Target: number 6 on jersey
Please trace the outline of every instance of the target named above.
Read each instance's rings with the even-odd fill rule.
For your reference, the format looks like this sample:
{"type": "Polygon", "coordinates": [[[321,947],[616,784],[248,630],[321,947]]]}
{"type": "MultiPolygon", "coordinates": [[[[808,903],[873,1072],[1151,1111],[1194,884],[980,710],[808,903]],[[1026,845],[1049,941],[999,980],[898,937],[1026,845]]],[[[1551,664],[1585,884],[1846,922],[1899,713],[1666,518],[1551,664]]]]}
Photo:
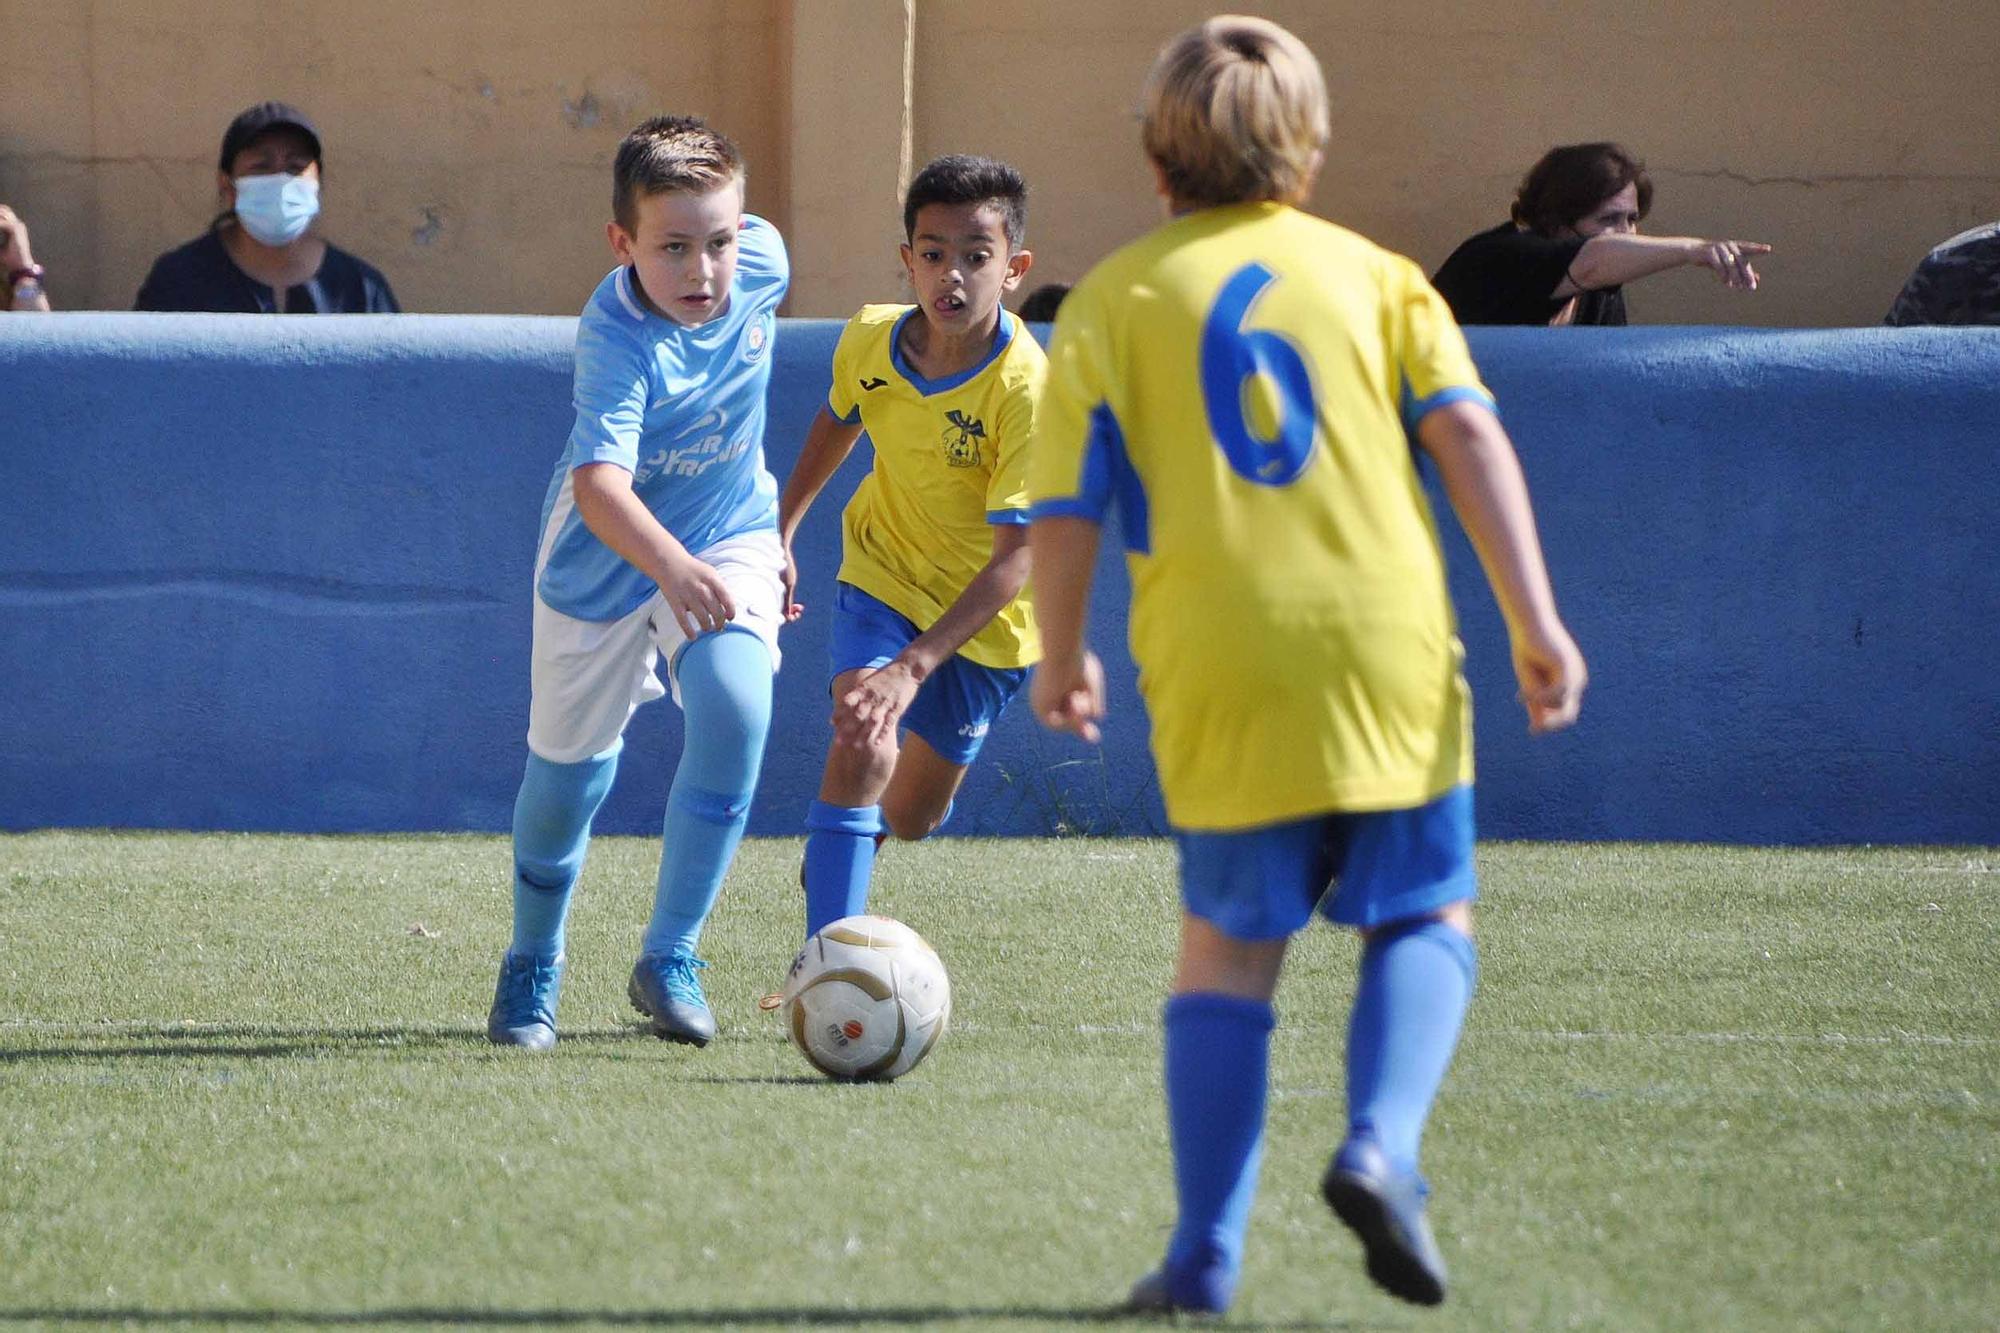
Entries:
{"type": "Polygon", "coordinates": [[[1279,276],[1259,262],[1238,269],[1224,284],[1202,327],[1200,354],[1202,389],[1208,425],[1234,471],[1254,484],[1286,486],[1300,477],[1312,457],[1316,419],[1312,374],[1298,349],[1279,333],[1267,330],[1246,330],[1243,326],[1258,298],[1279,276]],[[1266,441],[1253,432],[1245,402],[1258,376],[1277,387],[1275,437],[1266,441]]]}

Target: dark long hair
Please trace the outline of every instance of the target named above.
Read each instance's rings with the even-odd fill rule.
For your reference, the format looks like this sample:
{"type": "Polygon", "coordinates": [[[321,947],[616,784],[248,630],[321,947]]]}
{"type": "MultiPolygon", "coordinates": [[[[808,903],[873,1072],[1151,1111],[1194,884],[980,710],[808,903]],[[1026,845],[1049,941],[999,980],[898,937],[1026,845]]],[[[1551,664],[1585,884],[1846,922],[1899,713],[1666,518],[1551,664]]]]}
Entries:
{"type": "Polygon", "coordinates": [[[1553,236],[1590,214],[1595,208],[1628,185],[1636,185],[1640,217],[1650,212],[1653,186],[1642,161],[1617,143],[1598,142],[1556,147],[1545,154],[1523,178],[1511,211],[1515,223],[1545,236],[1553,236]]]}

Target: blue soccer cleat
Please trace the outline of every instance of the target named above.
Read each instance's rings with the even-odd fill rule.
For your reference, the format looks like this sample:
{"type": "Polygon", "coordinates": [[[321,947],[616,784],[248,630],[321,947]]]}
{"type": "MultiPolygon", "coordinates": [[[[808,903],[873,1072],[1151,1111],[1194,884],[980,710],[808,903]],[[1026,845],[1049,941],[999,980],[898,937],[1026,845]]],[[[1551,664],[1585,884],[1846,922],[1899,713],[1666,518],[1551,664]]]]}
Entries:
{"type": "Polygon", "coordinates": [[[552,1048],[557,1042],[555,1020],[565,959],[509,953],[504,954],[486,1029],[490,1043],[539,1051],[552,1048]]]}
{"type": "Polygon", "coordinates": [[[1438,1305],[1445,1299],[1445,1268],[1424,1213],[1429,1188],[1417,1172],[1398,1172],[1373,1138],[1356,1137],[1341,1145],[1322,1180],[1323,1197],[1341,1221],[1357,1235],[1364,1247],[1369,1278],[1390,1294],[1419,1305],[1438,1305]]]}
{"type": "Polygon", "coordinates": [[[695,972],[709,965],[684,950],[670,954],[650,953],[641,956],[635,965],[628,987],[628,996],[634,1008],[651,1020],[653,1034],[661,1039],[701,1047],[709,1043],[716,1034],[716,1023],[695,972]]]}

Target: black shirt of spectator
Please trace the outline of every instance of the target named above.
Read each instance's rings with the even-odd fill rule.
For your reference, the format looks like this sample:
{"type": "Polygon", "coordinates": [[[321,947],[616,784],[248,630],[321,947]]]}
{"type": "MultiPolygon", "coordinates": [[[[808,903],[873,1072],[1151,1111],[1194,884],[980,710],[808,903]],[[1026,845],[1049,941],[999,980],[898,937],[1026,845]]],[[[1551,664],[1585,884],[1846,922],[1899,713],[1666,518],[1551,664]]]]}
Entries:
{"type": "Polygon", "coordinates": [[[278,290],[254,280],[230,259],[216,230],[158,258],[138,294],[134,309],[145,311],[280,313],[288,314],[397,313],[401,310],[385,277],[372,266],[329,243],[319,271],[305,283],[278,290]]]}
{"type": "Polygon", "coordinates": [[[1548,237],[1508,222],[1469,238],[1454,251],[1432,280],[1461,325],[1550,325],[1574,299],[1575,305],[1563,322],[1578,325],[1625,326],[1627,315],[1622,286],[1585,291],[1572,298],[1554,296],[1589,237],[1548,237]]]}

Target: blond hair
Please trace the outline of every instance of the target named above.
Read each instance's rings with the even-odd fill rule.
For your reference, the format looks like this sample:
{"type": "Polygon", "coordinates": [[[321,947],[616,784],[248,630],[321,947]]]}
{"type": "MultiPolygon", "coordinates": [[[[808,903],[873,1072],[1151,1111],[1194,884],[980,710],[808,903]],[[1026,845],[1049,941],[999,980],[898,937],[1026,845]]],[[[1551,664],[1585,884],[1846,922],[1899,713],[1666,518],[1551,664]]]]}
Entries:
{"type": "Polygon", "coordinates": [[[1198,208],[1260,199],[1299,204],[1308,195],[1330,127],[1327,93],[1320,66],[1310,50],[1289,31],[1263,18],[1221,14],[1175,37],[1161,52],[1148,75],[1144,93],[1143,147],[1162,172],[1174,201],[1198,208]]]}
{"type": "Polygon", "coordinates": [[[741,184],[747,172],[736,144],[695,116],[660,116],[646,120],[632,130],[620,144],[614,164],[613,213],[620,226],[631,232],[636,227],[636,208],[639,197],[674,191],[707,193],[733,180],[741,184]]]}

